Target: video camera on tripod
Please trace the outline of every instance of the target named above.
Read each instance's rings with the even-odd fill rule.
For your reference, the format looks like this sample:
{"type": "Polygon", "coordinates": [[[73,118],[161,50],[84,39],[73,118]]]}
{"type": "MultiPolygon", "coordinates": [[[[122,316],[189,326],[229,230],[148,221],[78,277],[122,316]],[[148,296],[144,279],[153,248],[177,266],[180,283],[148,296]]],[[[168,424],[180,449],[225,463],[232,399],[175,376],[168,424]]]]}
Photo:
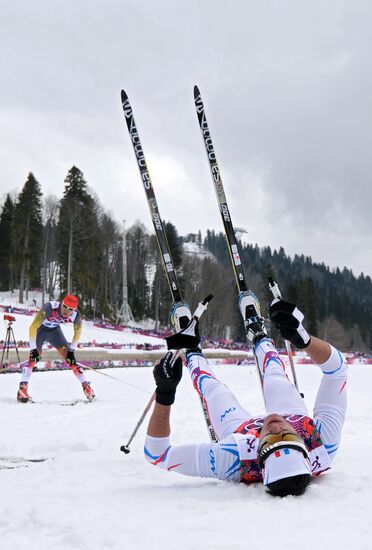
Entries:
{"type": "Polygon", "coordinates": [[[16,318],[13,316],[8,314],[4,314],[4,321],[9,321],[7,322],[11,323],[16,321],[16,318]]]}
{"type": "Polygon", "coordinates": [[[9,362],[9,349],[14,348],[17,354],[18,362],[20,362],[20,359],[17,344],[16,342],[12,325],[16,320],[16,318],[9,314],[4,314],[4,321],[7,321],[8,325],[7,326],[6,335],[2,352],[0,367],[1,368],[8,366],[9,362]]]}

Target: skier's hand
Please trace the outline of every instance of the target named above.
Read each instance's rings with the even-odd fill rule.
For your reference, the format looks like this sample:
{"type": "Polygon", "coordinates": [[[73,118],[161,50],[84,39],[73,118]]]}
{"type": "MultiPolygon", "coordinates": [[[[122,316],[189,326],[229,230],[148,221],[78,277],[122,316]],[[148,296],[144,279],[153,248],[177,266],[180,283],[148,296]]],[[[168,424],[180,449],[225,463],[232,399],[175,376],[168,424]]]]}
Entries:
{"type": "Polygon", "coordinates": [[[302,324],[304,317],[303,313],[299,310],[295,304],[281,300],[274,300],[271,305],[269,311],[269,315],[271,320],[279,330],[281,335],[284,339],[290,341],[295,346],[300,349],[307,347],[310,342],[311,337],[310,336],[305,329],[302,324]]]}
{"type": "Polygon", "coordinates": [[[76,365],[76,360],[75,355],[73,350],[69,349],[67,352],[66,357],[66,362],[70,365],[76,365]]]}
{"type": "Polygon", "coordinates": [[[36,363],[40,361],[41,357],[39,351],[35,348],[31,350],[29,356],[29,360],[30,362],[34,362],[36,363]]]}
{"type": "Polygon", "coordinates": [[[182,377],[182,361],[181,356],[177,358],[173,366],[171,366],[174,354],[172,352],[168,352],[154,368],[153,373],[156,385],[156,402],[163,405],[173,405],[175,398],[176,388],[182,377]]]}

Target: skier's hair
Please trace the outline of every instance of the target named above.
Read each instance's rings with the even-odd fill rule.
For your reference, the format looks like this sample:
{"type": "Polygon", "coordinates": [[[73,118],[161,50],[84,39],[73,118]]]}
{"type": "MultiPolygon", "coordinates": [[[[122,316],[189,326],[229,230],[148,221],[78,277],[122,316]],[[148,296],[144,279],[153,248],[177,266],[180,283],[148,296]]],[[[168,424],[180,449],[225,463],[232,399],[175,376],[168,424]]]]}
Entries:
{"type": "Polygon", "coordinates": [[[278,496],[283,497],[290,495],[298,496],[302,495],[305,491],[310,481],[311,476],[307,474],[300,474],[300,475],[284,478],[276,481],[267,485],[268,493],[274,496],[278,496]]]}

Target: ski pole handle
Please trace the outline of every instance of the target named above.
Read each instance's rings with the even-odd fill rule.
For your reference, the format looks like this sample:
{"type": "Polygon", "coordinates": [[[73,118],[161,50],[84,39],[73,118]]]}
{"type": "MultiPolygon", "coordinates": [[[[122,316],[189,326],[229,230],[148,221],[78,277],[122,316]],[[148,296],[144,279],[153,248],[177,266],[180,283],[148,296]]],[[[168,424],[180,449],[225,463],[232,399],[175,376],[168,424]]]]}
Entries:
{"type": "MultiPolygon", "coordinates": [[[[296,388],[299,392],[297,376],[293,359],[292,351],[290,342],[284,338],[285,345],[290,366],[293,378],[293,381],[296,388]]],[[[272,277],[268,278],[269,283],[269,287],[273,295],[274,299],[279,300],[283,299],[278,285],[275,281],[274,281],[272,277]]],[[[300,392],[300,396],[304,397],[304,393],[300,392]]]]}
{"type": "Polygon", "coordinates": [[[198,306],[194,313],[193,317],[198,320],[207,308],[209,304],[209,302],[213,299],[213,295],[211,294],[210,294],[201,302],[199,302],[198,306]]]}
{"type": "Polygon", "coordinates": [[[278,284],[274,281],[272,277],[269,277],[268,279],[269,283],[269,287],[275,299],[279,300],[282,298],[280,290],[278,284]]]}

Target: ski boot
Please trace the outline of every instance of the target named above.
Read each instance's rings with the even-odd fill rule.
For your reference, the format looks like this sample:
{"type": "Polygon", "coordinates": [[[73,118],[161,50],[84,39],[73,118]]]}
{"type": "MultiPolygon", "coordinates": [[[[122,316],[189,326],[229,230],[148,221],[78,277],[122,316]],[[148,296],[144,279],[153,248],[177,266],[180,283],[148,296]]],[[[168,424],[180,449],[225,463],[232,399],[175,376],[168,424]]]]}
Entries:
{"type": "Polygon", "coordinates": [[[28,383],[26,382],[21,382],[17,394],[17,401],[24,403],[31,401],[31,397],[28,393],[28,383]]]}
{"type": "Polygon", "coordinates": [[[82,385],[83,390],[86,397],[88,401],[92,402],[95,398],[95,394],[91,386],[90,387],[90,382],[83,382],[82,385]]]}
{"type": "Polygon", "coordinates": [[[245,325],[246,332],[248,340],[254,345],[258,343],[262,338],[267,338],[267,334],[264,325],[264,319],[261,315],[260,304],[258,299],[253,292],[250,291],[246,292],[240,292],[239,297],[239,306],[245,325]]]}
{"type": "Polygon", "coordinates": [[[192,317],[188,304],[184,302],[176,302],[173,307],[171,312],[170,319],[171,317],[171,322],[176,331],[179,332],[188,325],[192,317]]]}

